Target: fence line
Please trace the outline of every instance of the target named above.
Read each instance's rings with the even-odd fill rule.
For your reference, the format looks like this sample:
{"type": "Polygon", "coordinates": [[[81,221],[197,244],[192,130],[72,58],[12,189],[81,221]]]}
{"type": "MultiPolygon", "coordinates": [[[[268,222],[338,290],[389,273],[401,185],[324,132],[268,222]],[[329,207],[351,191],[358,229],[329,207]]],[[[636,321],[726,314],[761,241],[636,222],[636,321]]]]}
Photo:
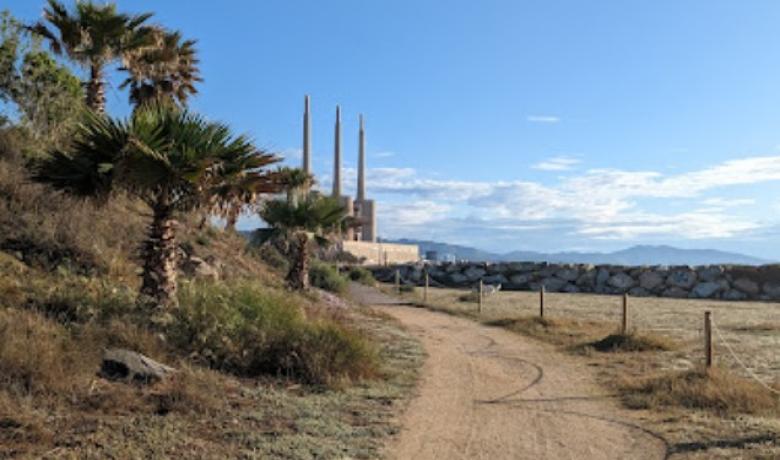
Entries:
{"type": "Polygon", "coordinates": [[[722,334],[719,327],[715,321],[710,321],[719,339],[720,343],[722,343],[729,352],[735,361],[758,383],[773,394],[780,395],[780,391],[773,388],[758,377],[737,355],[729,343],[725,339],[722,334]]]}

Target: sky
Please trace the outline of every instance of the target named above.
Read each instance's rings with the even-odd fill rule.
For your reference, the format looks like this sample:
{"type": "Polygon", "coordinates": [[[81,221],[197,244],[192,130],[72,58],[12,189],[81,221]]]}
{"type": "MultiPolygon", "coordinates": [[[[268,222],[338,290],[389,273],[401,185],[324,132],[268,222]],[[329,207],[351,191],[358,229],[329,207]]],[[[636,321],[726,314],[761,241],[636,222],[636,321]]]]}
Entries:
{"type": "MultiPolygon", "coordinates": [[[[602,0],[598,1],[438,0],[351,1],[239,0],[217,2],[202,0],[119,0],[120,9],[132,12],[155,11],[154,21],[198,40],[204,82],[191,108],[251,135],[258,145],[284,155],[289,164],[300,164],[303,94],[312,97],[314,171],[322,188],[329,190],[332,171],[334,106],[342,104],[345,191],[354,193],[358,113],[366,116],[369,197],[377,200],[379,237],[429,239],[498,251],[610,251],[638,244],[667,244],[687,248],[714,248],[780,260],[780,53],[780,2],[717,0],[602,0]]],[[[5,0],[2,6],[26,21],[40,18],[43,1],[5,0]]],[[[117,89],[117,77],[108,94],[111,114],[128,113],[127,95],[117,89]]],[[[249,215],[240,221],[241,228],[255,228],[260,222],[249,215]]]]}

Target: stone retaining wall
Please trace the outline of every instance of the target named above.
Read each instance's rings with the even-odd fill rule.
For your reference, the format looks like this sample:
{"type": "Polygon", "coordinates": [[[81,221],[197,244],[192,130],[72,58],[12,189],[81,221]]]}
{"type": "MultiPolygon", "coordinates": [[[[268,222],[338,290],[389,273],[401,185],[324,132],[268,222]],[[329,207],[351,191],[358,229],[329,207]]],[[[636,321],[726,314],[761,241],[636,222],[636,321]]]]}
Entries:
{"type": "Polygon", "coordinates": [[[522,262],[489,264],[483,263],[455,263],[435,265],[405,264],[387,267],[373,267],[372,272],[378,280],[393,283],[396,269],[400,272],[402,283],[407,284],[422,285],[424,281],[423,271],[427,268],[432,286],[461,287],[471,287],[476,285],[480,279],[486,284],[501,284],[503,290],[526,290],[537,291],[543,285],[548,292],[616,294],[627,293],[632,296],[649,296],[679,298],[703,298],[733,300],[780,300],[780,265],[750,266],[714,265],[693,267],[689,266],[647,266],[637,267],[579,264],[557,264],[522,262]]]}

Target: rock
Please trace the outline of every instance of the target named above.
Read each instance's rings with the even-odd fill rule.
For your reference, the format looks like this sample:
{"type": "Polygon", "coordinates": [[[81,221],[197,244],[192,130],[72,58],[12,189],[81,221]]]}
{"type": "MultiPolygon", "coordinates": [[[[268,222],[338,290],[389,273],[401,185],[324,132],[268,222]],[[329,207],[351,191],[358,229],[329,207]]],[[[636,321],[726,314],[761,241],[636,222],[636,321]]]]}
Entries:
{"type": "Polygon", "coordinates": [[[610,276],[609,270],[603,267],[600,267],[597,272],[596,279],[596,284],[601,286],[602,285],[606,283],[610,276]]]}
{"type": "Polygon", "coordinates": [[[763,284],[763,291],[769,298],[774,299],[780,299],[780,283],[770,281],[763,284]]]}
{"type": "Polygon", "coordinates": [[[474,266],[470,266],[461,273],[468,278],[468,280],[473,282],[478,280],[486,275],[486,270],[479,267],[474,266]]]}
{"type": "Polygon", "coordinates": [[[219,270],[214,265],[210,264],[205,260],[199,257],[190,255],[181,265],[181,271],[187,276],[202,279],[206,279],[215,281],[219,280],[220,276],[219,270]]]}
{"type": "Polygon", "coordinates": [[[546,291],[551,292],[559,292],[568,284],[566,281],[553,277],[545,278],[541,283],[545,288],[546,291]]]}
{"type": "Polygon", "coordinates": [[[528,262],[512,262],[506,265],[510,271],[521,272],[530,272],[538,269],[540,267],[536,263],[528,262]]]}
{"type": "Polygon", "coordinates": [[[483,283],[490,285],[502,285],[507,284],[508,280],[504,275],[500,274],[492,275],[483,277],[483,283]]]}
{"type": "Polygon", "coordinates": [[[748,298],[748,295],[740,291],[733,289],[727,291],[722,295],[722,299],[727,300],[733,300],[737,301],[740,300],[744,300],[748,298]]]}
{"type": "Polygon", "coordinates": [[[746,278],[739,278],[733,282],[733,287],[751,296],[755,296],[759,294],[759,287],[757,283],[753,281],[746,278]]]}
{"type": "Polygon", "coordinates": [[[556,271],[554,275],[559,278],[568,281],[574,281],[578,279],[579,275],[579,271],[575,268],[563,268],[556,271]]]}
{"type": "Polygon", "coordinates": [[[124,349],[109,349],[104,352],[101,368],[99,372],[100,376],[107,379],[146,384],[154,383],[164,379],[176,370],[139,353],[124,349]]]}
{"type": "Polygon", "coordinates": [[[710,298],[714,296],[718,292],[719,292],[721,287],[719,283],[710,281],[698,283],[691,292],[691,296],[695,298],[710,298]]]}
{"type": "Polygon", "coordinates": [[[691,270],[683,269],[678,269],[671,272],[667,278],[666,283],[673,287],[677,287],[685,289],[690,289],[696,283],[697,277],[696,272],[691,270]]]}
{"type": "Polygon", "coordinates": [[[517,274],[510,276],[509,281],[514,285],[522,286],[523,285],[527,285],[532,279],[532,275],[530,274],[517,274]]]}
{"type": "Polygon", "coordinates": [[[563,287],[562,292],[571,293],[576,293],[580,292],[580,289],[576,286],[572,284],[567,284],[563,287]]]}
{"type": "Polygon", "coordinates": [[[663,291],[662,297],[675,298],[688,298],[688,291],[680,287],[672,286],[663,291]]]}
{"type": "Polygon", "coordinates": [[[463,284],[469,281],[468,277],[463,274],[458,272],[454,272],[449,275],[449,278],[451,282],[457,285],[463,284]]]}
{"type": "Polygon", "coordinates": [[[708,266],[700,267],[697,271],[697,276],[700,281],[709,282],[714,281],[720,277],[723,272],[723,267],[715,265],[708,266]]]}
{"type": "Polygon", "coordinates": [[[582,288],[584,287],[591,288],[595,285],[597,271],[593,269],[589,269],[591,270],[586,271],[579,276],[576,281],[576,285],[582,288]]]}
{"type": "Polygon", "coordinates": [[[624,292],[626,291],[635,285],[635,280],[628,275],[622,272],[619,272],[609,278],[607,282],[608,285],[617,289],[624,292]]]}
{"type": "Polygon", "coordinates": [[[646,297],[650,296],[651,293],[646,289],[640,286],[638,286],[630,289],[628,292],[629,295],[635,297],[646,297]]]}
{"type": "Polygon", "coordinates": [[[545,266],[541,267],[542,268],[534,273],[537,277],[543,278],[548,278],[553,276],[557,270],[557,268],[553,266],[547,266],[545,263],[545,266]]]}
{"type": "Polygon", "coordinates": [[[639,285],[646,290],[651,291],[662,285],[665,279],[658,273],[654,271],[647,271],[642,273],[639,277],[639,285]]]}

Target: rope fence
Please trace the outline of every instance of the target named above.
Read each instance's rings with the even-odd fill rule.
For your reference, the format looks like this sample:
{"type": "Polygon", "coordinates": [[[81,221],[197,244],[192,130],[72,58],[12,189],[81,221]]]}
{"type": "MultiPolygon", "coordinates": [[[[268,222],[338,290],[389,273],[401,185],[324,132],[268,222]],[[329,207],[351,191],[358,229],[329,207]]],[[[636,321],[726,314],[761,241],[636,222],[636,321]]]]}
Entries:
{"type": "Polygon", "coordinates": [[[753,370],[746,365],[742,359],[740,359],[732,347],[725,339],[720,329],[715,321],[710,321],[715,331],[720,343],[727,349],[732,357],[748,374],[754,380],[763,387],[772,393],[780,396],[780,391],[773,388],[757,376],[753,370]]]}

